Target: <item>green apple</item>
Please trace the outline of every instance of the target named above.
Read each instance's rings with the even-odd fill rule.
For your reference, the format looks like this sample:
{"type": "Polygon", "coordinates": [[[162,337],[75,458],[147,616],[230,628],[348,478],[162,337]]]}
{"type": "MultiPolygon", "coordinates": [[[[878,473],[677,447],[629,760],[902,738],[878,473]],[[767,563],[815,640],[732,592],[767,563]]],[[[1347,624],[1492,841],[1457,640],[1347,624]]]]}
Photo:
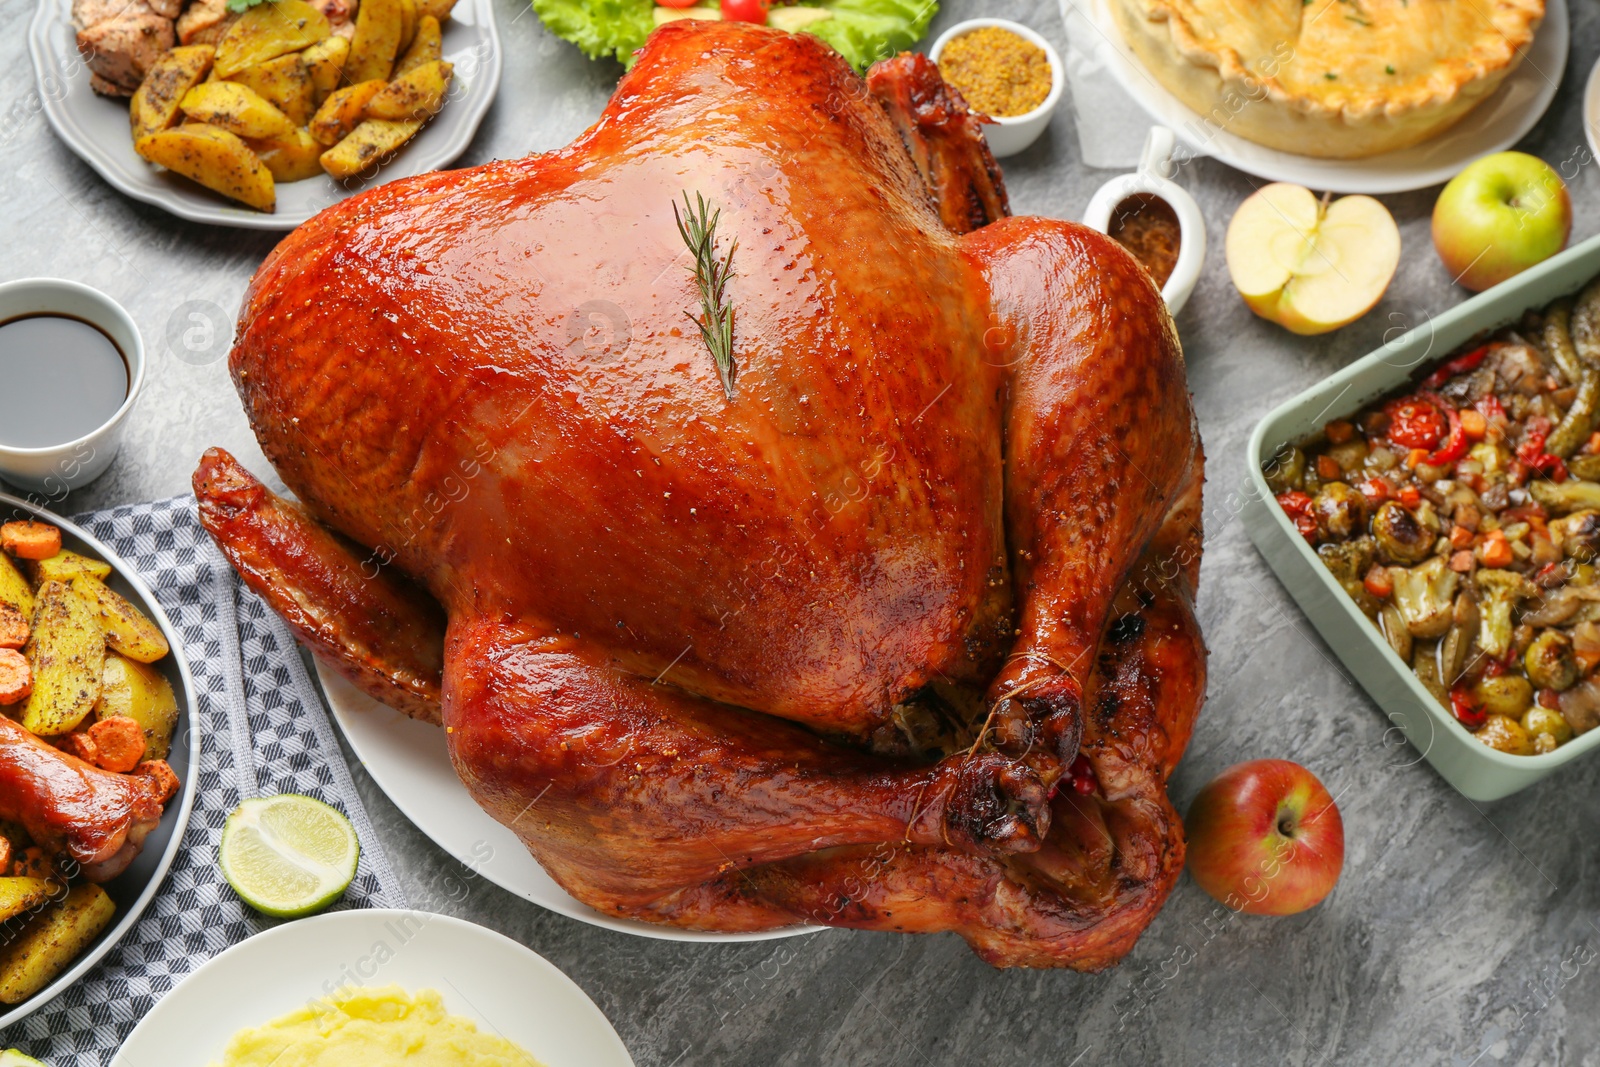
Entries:
{"type": "Polygon", "coordinates": [[[1454,278],[1470,290],[1482,291],[1554,255],[1565,247],[1571,230],[1572,214],[1569,193],[1557,172],[1539,158],[1524,153],[1507,151],[1485,156],[1466,167],[1447,184],[1436,201],[1432,218],[1432,235],[1438,255],[1454,278]]]}
{"type": "Polygon", "coordinates": [[[1323,334],[1357,319],[1375,305],[1386,290],[1397,268],[1400,252],[1400,233],[1387,208],[1369,196],[1347,196],[1329,203],[1298,184],[1273,183],[1260,188],[1240,205],[1230,222],[1226,238],[1226,259],[1232,281],[1251,311],[1300,335],[1323,334]]]}

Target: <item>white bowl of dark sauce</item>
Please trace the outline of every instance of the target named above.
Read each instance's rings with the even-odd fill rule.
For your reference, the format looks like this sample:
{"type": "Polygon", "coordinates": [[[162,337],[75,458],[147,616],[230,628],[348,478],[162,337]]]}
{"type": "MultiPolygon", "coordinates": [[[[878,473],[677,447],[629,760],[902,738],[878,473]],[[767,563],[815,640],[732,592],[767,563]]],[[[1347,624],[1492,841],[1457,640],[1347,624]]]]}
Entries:
{"type": "Polygon", "coordinates": [[[122,306],[99,290],[68,280],[42,278],[0,283],[0,477],[24,489],[57,498],[99,477],[116,457],[126,416],[135,402],[144,379],[145,355],[138,328],[122,306]]]}

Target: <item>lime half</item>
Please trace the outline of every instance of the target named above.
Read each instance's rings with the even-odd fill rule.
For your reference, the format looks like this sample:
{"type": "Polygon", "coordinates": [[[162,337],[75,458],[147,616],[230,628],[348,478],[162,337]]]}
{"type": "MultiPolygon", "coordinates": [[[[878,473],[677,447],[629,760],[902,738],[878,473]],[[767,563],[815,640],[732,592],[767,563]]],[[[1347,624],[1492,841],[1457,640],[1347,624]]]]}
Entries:
{"type": "Polygon", "coordinates": [[[26,1055],[15,1049],[7,1049],[0,1052],[0,1067],[47,1067],[43,1062],[26,1055]]]}
{"type": "Polygon", "coordinates": [[[349,820],[336,809],[316,799],[298,794],[246,800],[227,817],[218,851],[222,875],[245,902],[266,915],[285,918],[303,917],[324,909],[342,895],[355,874],[360,843],[349,820]]]}

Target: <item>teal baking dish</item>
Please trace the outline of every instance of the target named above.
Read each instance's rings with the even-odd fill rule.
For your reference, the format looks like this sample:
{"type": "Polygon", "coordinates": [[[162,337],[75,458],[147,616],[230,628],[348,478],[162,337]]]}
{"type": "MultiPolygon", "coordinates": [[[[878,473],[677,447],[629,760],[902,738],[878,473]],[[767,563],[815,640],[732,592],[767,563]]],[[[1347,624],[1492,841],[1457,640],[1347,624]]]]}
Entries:
{"type": "Polygon", "coordinates": [[[1600,272],[1600,237],[1592,238],[1403,334],[1272,411],[1256,427],[1249,441],[1246,498],[1241,515],[1251,538],[1281,582],[1343,664],[1425,759],[1462,794],[1476,801],[1493,801],[1517,792],[1600,747],[1600,729],[1590,731],[1547,754],[1523,757],[1496,751],[1479,742],[1436,701],[1341,588],[1275,502],[1261,470],[1283,444],[1295,442],[1319,430],[1327,421],[1352,414],[1375,398],[1403,384],[1420,366],[1440,360],[1480,333],[1517,321],[1525,311],[1577,291],[1600,272]]]}

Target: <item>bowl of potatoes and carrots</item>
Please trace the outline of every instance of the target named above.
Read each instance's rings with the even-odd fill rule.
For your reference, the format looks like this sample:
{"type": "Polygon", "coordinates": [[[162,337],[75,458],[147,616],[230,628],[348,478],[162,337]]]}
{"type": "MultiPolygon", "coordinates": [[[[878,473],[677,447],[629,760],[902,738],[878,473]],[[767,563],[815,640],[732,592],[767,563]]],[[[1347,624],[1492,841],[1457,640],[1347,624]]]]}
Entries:
{"type": "Polygon", "coordinates": [[[373,169],[403,147],[444,104],[454,67],[442,59],[442,26],[456,0],[365,0],[358,8],[352,37],[336,36],[325,14],[302,0],[267,0],[247,9],[215,44],[192,44],[172,48],[153,64],[129,105],[134,148],[141,157],[263,213],[276,208],[276,186],[323,175],[343,182],[373,169]]]}
{"type": "Polygon", "coordinates": [[[192,802],[191,772],[197,762],[198,738],[189,726],[194,688],[174,630],[159,605],[131,569],[88,533],[16,498],[0,497],[0,584],[0,906],[0,1027],[8,1025],[68,987],[129,931],[156,892],[177,850],[192,802]],[[96,790],[121,782],[149,809],[104,863],[80,863],[59,839],[47,836],[56,826],[97,825],[74,807],[108,794],[96,790]],[[71,783],[70,797],[53,787],[71,783]]]}

